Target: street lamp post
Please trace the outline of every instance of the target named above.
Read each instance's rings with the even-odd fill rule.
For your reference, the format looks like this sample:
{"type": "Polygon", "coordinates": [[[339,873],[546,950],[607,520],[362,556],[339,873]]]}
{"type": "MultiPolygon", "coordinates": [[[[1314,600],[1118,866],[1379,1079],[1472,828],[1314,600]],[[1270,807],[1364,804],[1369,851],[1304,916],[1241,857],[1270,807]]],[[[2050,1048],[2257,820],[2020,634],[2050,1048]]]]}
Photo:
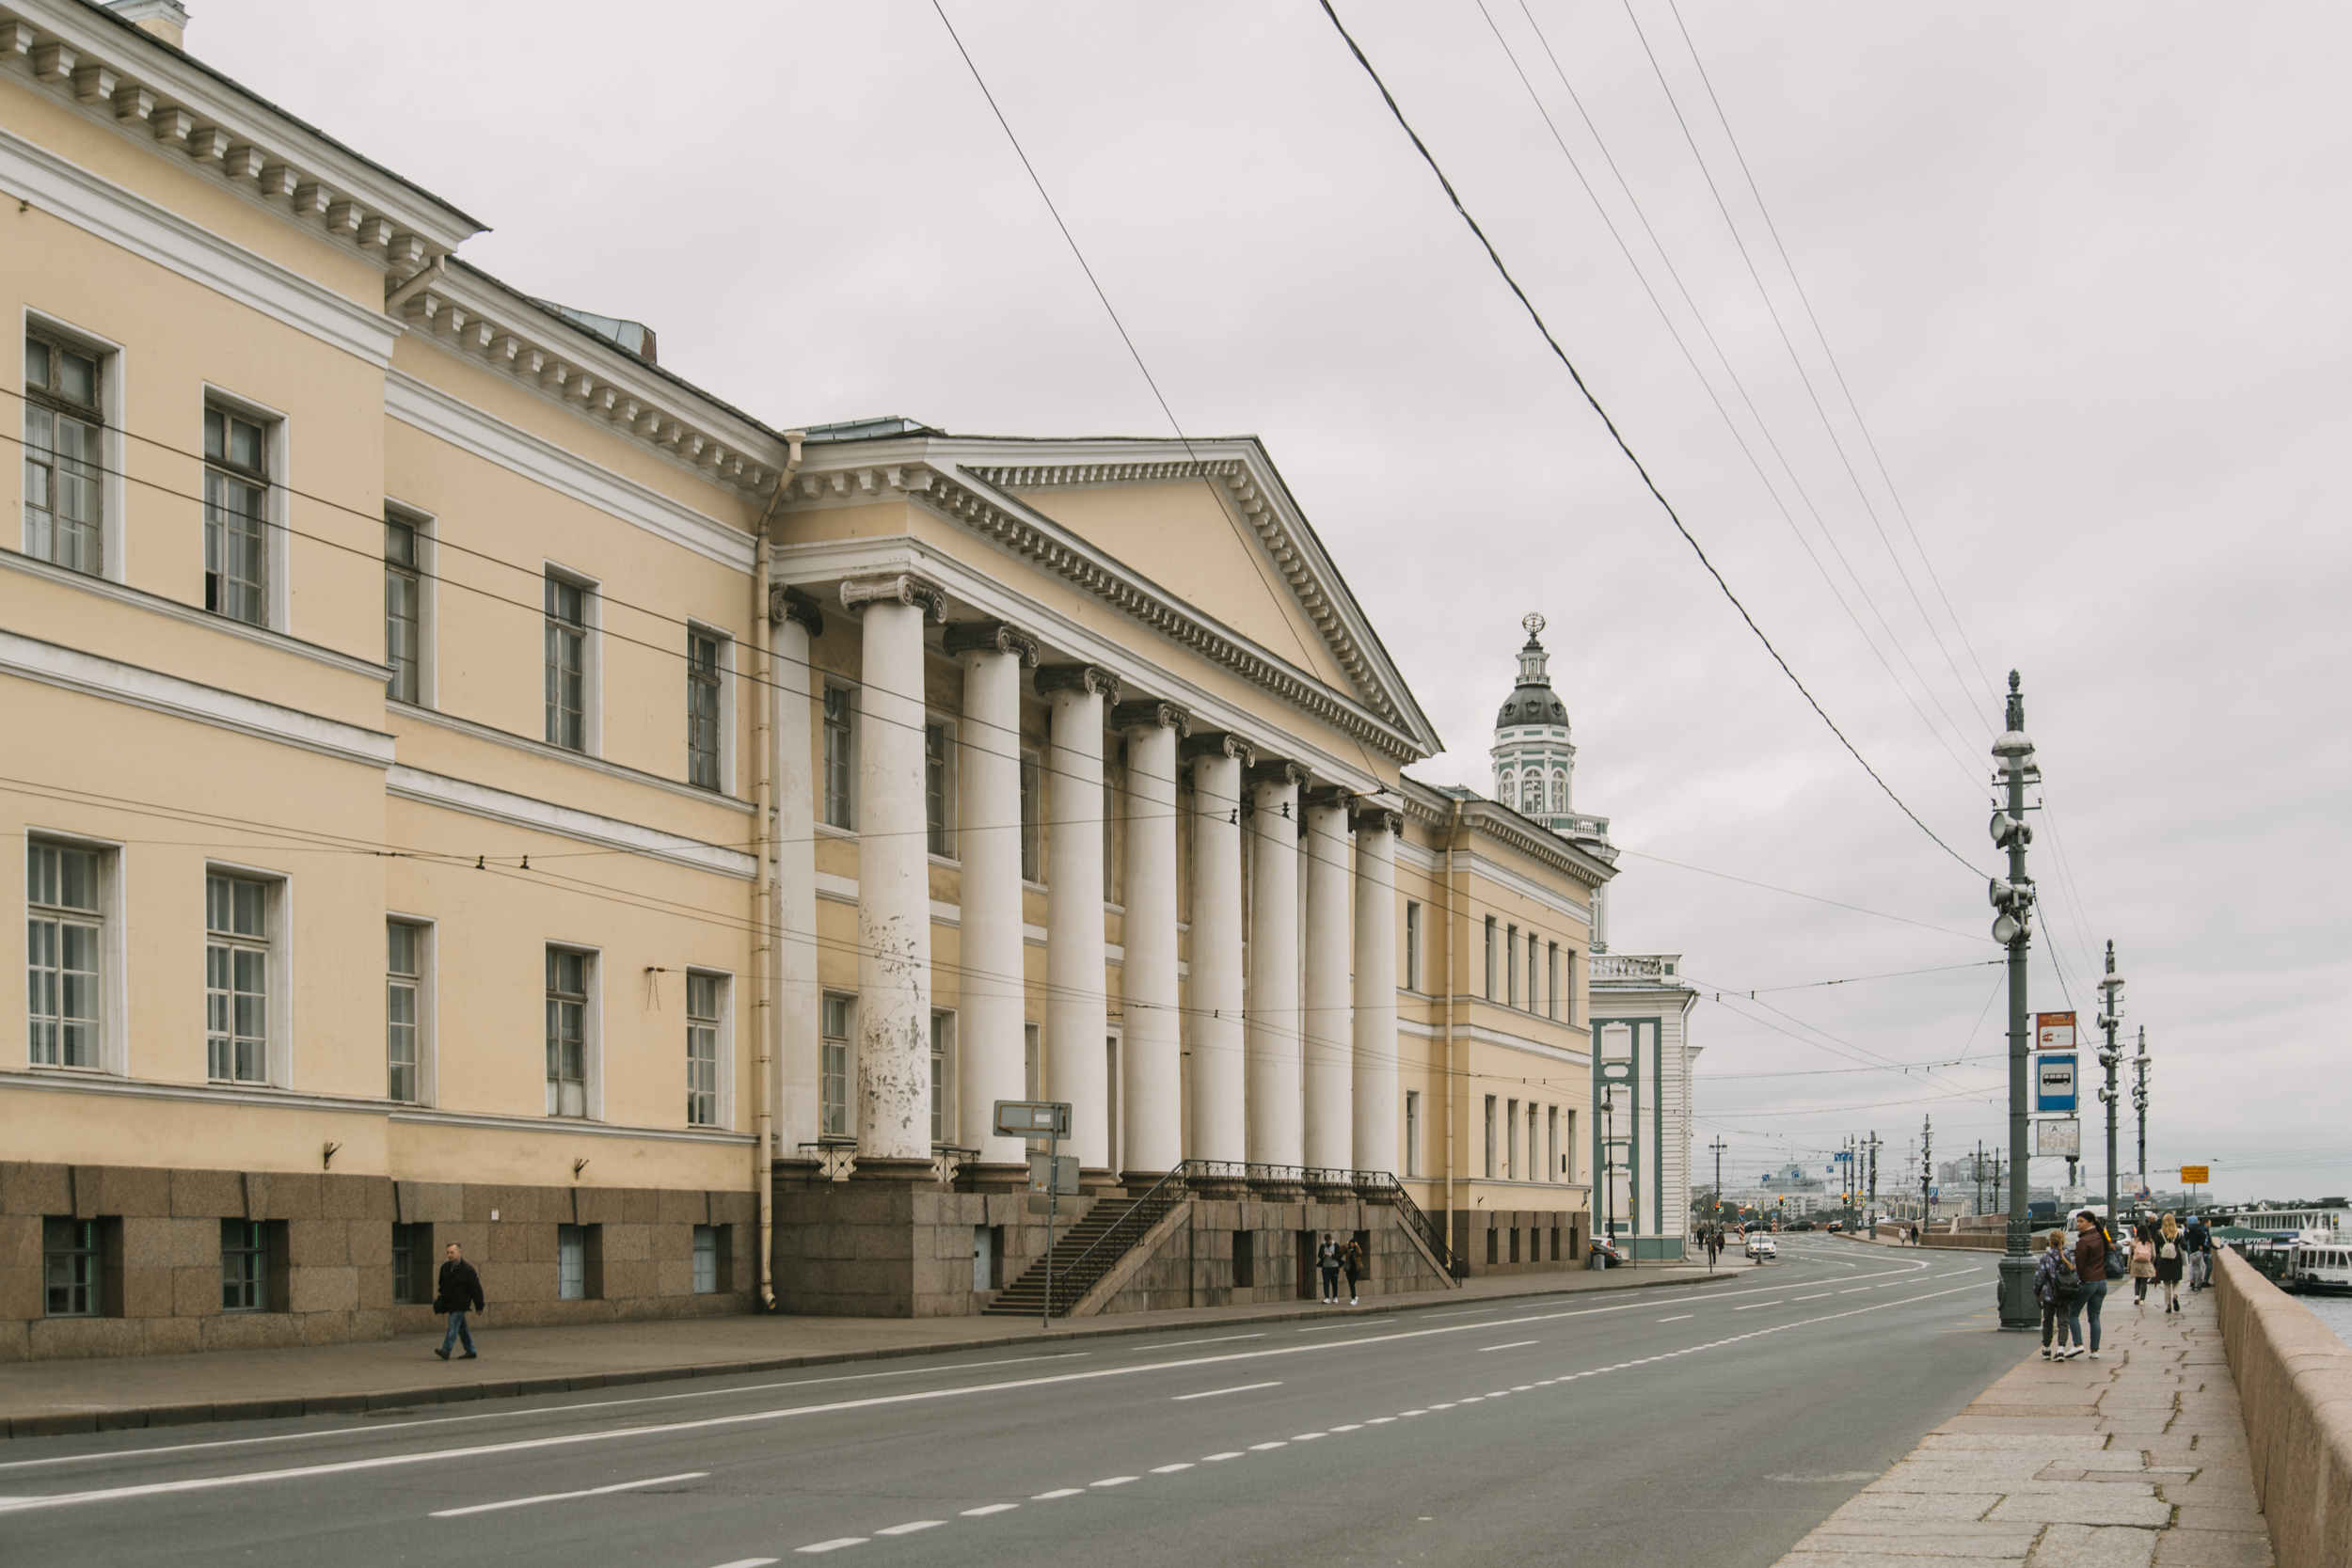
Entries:
{"type": "Polygon", "coordinates": [[[1998,1300],[2001,1328],[2011,1331],[2031,1331],[2040,1325],[2029,1252],[2027,1161],[2029,1049],[2027,963],[2034,887],[2026,873],[2026,851],[2032,833],[2025,821],[2026,784],[2040,773],[2033,764],[2034,745],[2025,733],[2020,674],[2010,673],[2005,729],[1992,748],[2006,799],[1989,825],[1994,842],[2009,853],[2008,878],[1992,883],[1988,894],[1997,912],[1993,928],[1994,939],[2007,947],[2010,1062],[2010,1173],[2005,1253],[2001,1263],[1998,1300]]]}
{"type": "Polygon", "coordinates": [[[2138,1179],[2136,1192],[2148,1188],[2146,1152],[2146,1124],[2149,1101],[2148,1077],[2151,1060],[2146,1049],[2144,1025],[2138,1029],[2137,1051],[2134,1060],[2137,1074],[2132,1096],[2138,1123],[2137,1155],[2138,1179]]]}
{"type": "Polygon", "coordinates": [[[2116,1222],[2118,1193],[2117,1155],[2118,1149],[2118,1069],[2120,1059],[2115,1037],[2122,1015],[2121,999],[2125,980],[2117,972],[2113,941],[2106,943],[2106,973],[2098,986],[2102,993],[2102,1012],[2097,1022],[2105,1036],[2105,1043],[2098,1055],[2106,1080],[2099,1095],[2106,1109],[2106,1196],[2107,1222],[2111,1227],[2116,1222]]]}
{"type": "Polygon", "coordinates": [[[1932,1143],[1931,1117],[1923,1117],[1922,1148],[1920,1182],[1922,1193],[1920,1218],[1920,1234],[1924,1239],[1926,1222],[1930,1217],[1930,1197],[1932,1177],[1932,1143]]]}

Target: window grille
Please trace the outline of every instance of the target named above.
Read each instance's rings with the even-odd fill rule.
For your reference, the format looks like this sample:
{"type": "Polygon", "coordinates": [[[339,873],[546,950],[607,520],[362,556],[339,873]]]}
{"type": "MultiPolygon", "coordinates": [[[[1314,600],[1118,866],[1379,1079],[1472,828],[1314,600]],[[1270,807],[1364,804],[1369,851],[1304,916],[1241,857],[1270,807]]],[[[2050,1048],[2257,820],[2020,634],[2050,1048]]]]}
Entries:
{"type": "Polygon", "coordinates": [[[852,738],[850,691],[845,687],[828,684],[823,689],[824,822],[833,827],[845,830],[853,829],[853,784],[851,744],[852,738]]]}
{"type": "Polygon", "coordinates": [[[387,1038],[388,1097],[397,1102],[415,1102],[419,1098],[419,1050],[421,932],[414,926],[399,922],[387,923],[387,1038]]]}
{"type": "Polygon", "coordinates": [[[716,1293],[719,1289],[720,1227],[707,1225],[696,1225],[692,1228],[691,1261],[691,1289],[694,1293],[716,1293]]]}
{"type": "Polygon", "coordinates": [[[689,782],[702,788],[721,790],[721,640],[702,633],[690,633],[688,640],[688,720],[689,782]]]}
{"type": "Polygon", "coordinates": [[[221,1220],[222,1311],[227,1312],[262,1311],[268,1308],[268,1258],[267,1236],[263,1222],[235,1219],[221,1220]]]}
{"type": "Polygon", "coordinates": [[[823,998],[820,1048],[820,1134],[826,1136],[847,1136],[852,1134],[849,1108],[850,998],[830,995],[823,998]]]}
{"type": "Polygon", "coordinates": [[[33,1065],[91,1069],[99,1065],[103,925],[99,910],[99,853],[34,842],[27,847],[27,980],[28,1059],[33,1065]]]}
{"type": "Polygon", "coordinates": [[[268,510],[271,477],[268,467],[267,432],[260,422],[215,406],[205,410],[205,609],[260,626],[268,624],[268,510]]]}
{"type": "Polygon", "coordinates": [[[102,359],[35,336],[25,343],[24,386],[24,549],[31,556],[79,572],[99,576],[103,563],[103,464],[102,359]]]}
{"type": "Polygon", "coordinates": [[[388,517],[385,524],[385,585],[387,694],[389,699],[413,704],[421,700],[420,662],[421,621],[421,584],[417,530],[410,524],[388,517]]]}
{"type": "Polygon", "coordinates": [[[722,980],[714,975],[690,974],[687,979],[687,1008],[688,1123],[696,1126],[717,1126],[719,1121],[719,1037],[722,980]]]}
{"type": "Polygon", "coordinates": [[[259,1083],[267,1081],[267,1024],[270,954],[266,929],[266,884],[247,879],[211,874],[206,878],[207,1076],[218,1082],[259,1083]]]}
{"type": "Polygon", "coordinates": [[[545,737],[548,743],[573,751],[585,751],[586,678],[585,673],[585,588],[550,575],[545,580],[545,737]]]}
{"type": "Polygon", "coordinates": [[[52,1217],[43,1220],[43,1272],[45,1314],[50,1317],[96,1316],[102,1312],[101,1264],[98,1221],[52,1217]]]}
{"type": "Polygon", "coordinates": [[[585,1076],[587,998],[590,958],[586,954],[550,947],[546,954],[546,1053],[547,1080],[546,1115],[582,1118],[586,1114],[585,1076]]]}
{"type": "Polygon", "coordinates": [[[946,727],[940,723],[927,723],[924,728],[924,769],[925,813],[928,853],[946,857],[950,853],[947,828],[948,819],[947,737],[946,727]]]}

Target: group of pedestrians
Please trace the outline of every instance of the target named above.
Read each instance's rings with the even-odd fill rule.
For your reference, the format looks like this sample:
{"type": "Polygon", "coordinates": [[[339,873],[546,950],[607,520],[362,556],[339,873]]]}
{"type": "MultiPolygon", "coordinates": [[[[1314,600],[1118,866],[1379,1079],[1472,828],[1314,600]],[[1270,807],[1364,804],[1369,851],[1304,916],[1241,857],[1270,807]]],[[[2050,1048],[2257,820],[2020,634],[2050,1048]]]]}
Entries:
{"type": "Polygon", "coordinates": [[[2086,1210],[2076,1214],[2072,1243],[2058,1228],[2049,1232],[2035,1272],[2035,1291],[2042,1307],[2042,1357],[2062,1361],[2085,1354],[2099,1360],[2103,1309],[2109,1280],[2133,1279],[2135,1305],[2144,1309],[2149,1283],[2157,1284],[2166,1313],[2180,1311],[2179,1291],[2185,1273],[2194,1291],[2209,1282],[2212,1238],[2201,1218],[2193,1218],[2185,1230],[2170,1212],[2157,1220],[2142,1219],[2133,1226],[2128,1245],[2121,1244],[2096,1215],[2086,1210]],[[2083,1324],[2087,1317],[2089,1325],[2087,1346],[2083,1324]]]}
{"type": "Polygon", "coordinates": [[[1340,1243],[1330,1233],[1325,1233],[1318,1246],[1317,1260],[1321,1277],[1322,1302],[1327,1305],[1338,1305],[1340,1277],[1344,1274],[1348,1296],[1347,1305],[1358,1306],[1358,1283],[1366,1271],[1364,1253],[1359,1242],[1353,1238],[1340,1243]]]}

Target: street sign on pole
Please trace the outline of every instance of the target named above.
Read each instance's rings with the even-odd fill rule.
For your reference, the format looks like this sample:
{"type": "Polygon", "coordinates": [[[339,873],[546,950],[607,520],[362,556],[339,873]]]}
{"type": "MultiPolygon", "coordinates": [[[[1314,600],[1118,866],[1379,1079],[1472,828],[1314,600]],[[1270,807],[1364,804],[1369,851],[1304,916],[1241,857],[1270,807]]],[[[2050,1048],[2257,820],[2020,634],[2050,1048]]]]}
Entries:
{"type": "Polygon", "coordinates": [[[2208,1164],[2180,1166],[2180,1178],[2185,1185],[2201,1185],[2210,1184],[2210,1174],[2208,1164]]]}
{"type": "MultiPolygon", "coordinates": [[[[2071,1051],[2060,1053],[2045,1053],[2038,1057],[2035,1077],[2035,1112],[2042,1115],[2058,1114],[2072,1117],[2077,1109],[2078,1099],[2076,1075],[2077,1056],[2071,1051]]],[[[2070,1023],[2066,1029],[2071,1037],[2072,1027],[2070,1023]]]]}
{"type": "Polygon", "coordinates": [[[2071,1051],[2076,1046],[2075,1032],[2076,1015],[2073,1011],[2039,1013],[2035,1015],[2036,1022],[2035,1041],[2037,1051],[2071,1051]]]}
{"type": "Polygon", "coordinates": [[[1031,1139],[1068,1138],[1071,1134],[1071,1103],[1065,1102],[994,1101],[994,1132],[999,1136],[1031,1139]]]}
{"type": "Polygon", "coordinates": [[[2036,1157],[2062,1157],[2074,1159],[2080,1157],[2080,1133],[2079,1121],[2072,1118],[2042,1120],[2036,1123],[2037,1134],[2036,1157]]]}
{"type": "Polygon", "coordinates": [[[1044,1293],[1041,1312],[1041,1326],[1049,1326],[1054,1302],[1054,1236],[1059,1196],[1077,1191],[1077,1158],[1058,1156],[1059,1141],[1071,1135],[1071,1103],[1063,1102],[995,1101],[993,1107],[994,1131],[1000,1136],[1047,1140],[1046,1151],[1030,1153],[1031,1192],[1043,1195],[1041,1211],[1039,1196],[1031,1196],[1028,1206],[1032,1212],[1043,1212],[1047,1218],[1044,1293]]]}

